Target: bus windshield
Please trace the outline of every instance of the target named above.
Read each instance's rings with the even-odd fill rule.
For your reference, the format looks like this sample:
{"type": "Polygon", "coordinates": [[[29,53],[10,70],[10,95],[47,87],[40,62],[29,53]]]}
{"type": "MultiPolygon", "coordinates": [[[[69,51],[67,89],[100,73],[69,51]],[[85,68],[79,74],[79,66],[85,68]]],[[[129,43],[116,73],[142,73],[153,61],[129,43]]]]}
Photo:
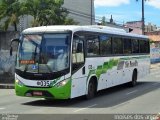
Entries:
{"type": "Polygon", "coordinates": [[[68,33],[55,33],[51,34],[31,34],[26,35],[26,34],[21,37],[21,42],[19,48],[19,53],[17,59],[16,69],[20,70],[21,71],[32,73],[48,73],[59,72],[69,68],[69,59],[70,45],[71,35],[68,33]]]}

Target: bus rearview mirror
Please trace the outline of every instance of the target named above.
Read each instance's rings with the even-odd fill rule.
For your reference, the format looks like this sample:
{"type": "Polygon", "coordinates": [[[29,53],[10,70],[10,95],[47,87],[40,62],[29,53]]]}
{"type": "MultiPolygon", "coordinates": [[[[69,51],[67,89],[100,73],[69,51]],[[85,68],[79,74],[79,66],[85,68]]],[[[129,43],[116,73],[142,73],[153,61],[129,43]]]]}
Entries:
{"type": "Polygon", "coordinates": [[[16,39],[12,39],[10,45],[10,56],[12,56],[13,49],[12,44],[14,42],[18,42],[19,44],[20,41],[17,37],[16,39]]]}

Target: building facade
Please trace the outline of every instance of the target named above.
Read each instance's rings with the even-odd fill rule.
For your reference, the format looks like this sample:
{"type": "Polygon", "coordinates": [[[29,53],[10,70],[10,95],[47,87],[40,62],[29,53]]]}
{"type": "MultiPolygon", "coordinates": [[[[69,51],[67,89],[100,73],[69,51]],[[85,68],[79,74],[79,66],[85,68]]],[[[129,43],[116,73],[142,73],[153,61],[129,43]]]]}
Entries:
{"type": "MultiPolygon", "coordinates": [[[[127,22],[125,25],[125,27],[132,29],[131,33],[142,34],[142,21],[129,21],[131,22],[127,22]]],[[[145,25],[145,33],[157,31],[158,30],[157,26],[151,23],[149,23],[145,25]]]]}
{"type": "Polygon", "coordinates": [[[129,28],[133,30],[129,33],[142,34],[142,21],[129,21],[131,22],[127,22],[124,26],[127,28],[129,28]]]}
{"type": "Polygon", "coordinates": [[[157,26],[151,23],[148,23],[148,25],[145,25],[145,32],[150,32],[157,31],[157,26]]]}
{"type": "Polygon", "coordinates": [[[69,17],[74,19],[75,21],[79,22],[80,25],[90,25],[95,24],[95,19],[94,4],[94,0],[64,0],[64,4],[63,7],[67,9],[69,12],[69,17]]]}

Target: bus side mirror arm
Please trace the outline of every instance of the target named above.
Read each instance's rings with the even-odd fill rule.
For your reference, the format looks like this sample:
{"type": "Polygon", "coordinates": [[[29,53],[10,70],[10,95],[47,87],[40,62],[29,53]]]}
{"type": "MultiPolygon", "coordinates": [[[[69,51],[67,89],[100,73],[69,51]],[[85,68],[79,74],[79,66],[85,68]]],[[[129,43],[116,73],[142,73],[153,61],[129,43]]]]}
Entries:
{"type": "Polygon", "coordinates": [[[17,37],[16,39],[12,39],[10,45],[10,56],[14,55],[11,53],[13,53],[13,49],[12,44],[14,42],[18,42],[19,44],[20,41],[17,37]]]}
{"type": "Polygon", "coordinates": [[[10,46],[10,56],[12,56],[12,52],[13,50],[12,46],[10,46]]]}

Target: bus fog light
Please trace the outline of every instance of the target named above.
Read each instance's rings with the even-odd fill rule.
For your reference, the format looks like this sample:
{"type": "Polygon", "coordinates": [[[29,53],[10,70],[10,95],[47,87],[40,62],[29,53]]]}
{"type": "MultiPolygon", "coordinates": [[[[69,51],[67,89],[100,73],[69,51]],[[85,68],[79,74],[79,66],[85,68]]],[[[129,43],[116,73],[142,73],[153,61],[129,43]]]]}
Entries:
{"type": "Polygon", "coordinates": [[[61,81],[54,86],[56,87],[60,87],[64,86],[68,83],[69,79],[68,79],[61,81]]]}

